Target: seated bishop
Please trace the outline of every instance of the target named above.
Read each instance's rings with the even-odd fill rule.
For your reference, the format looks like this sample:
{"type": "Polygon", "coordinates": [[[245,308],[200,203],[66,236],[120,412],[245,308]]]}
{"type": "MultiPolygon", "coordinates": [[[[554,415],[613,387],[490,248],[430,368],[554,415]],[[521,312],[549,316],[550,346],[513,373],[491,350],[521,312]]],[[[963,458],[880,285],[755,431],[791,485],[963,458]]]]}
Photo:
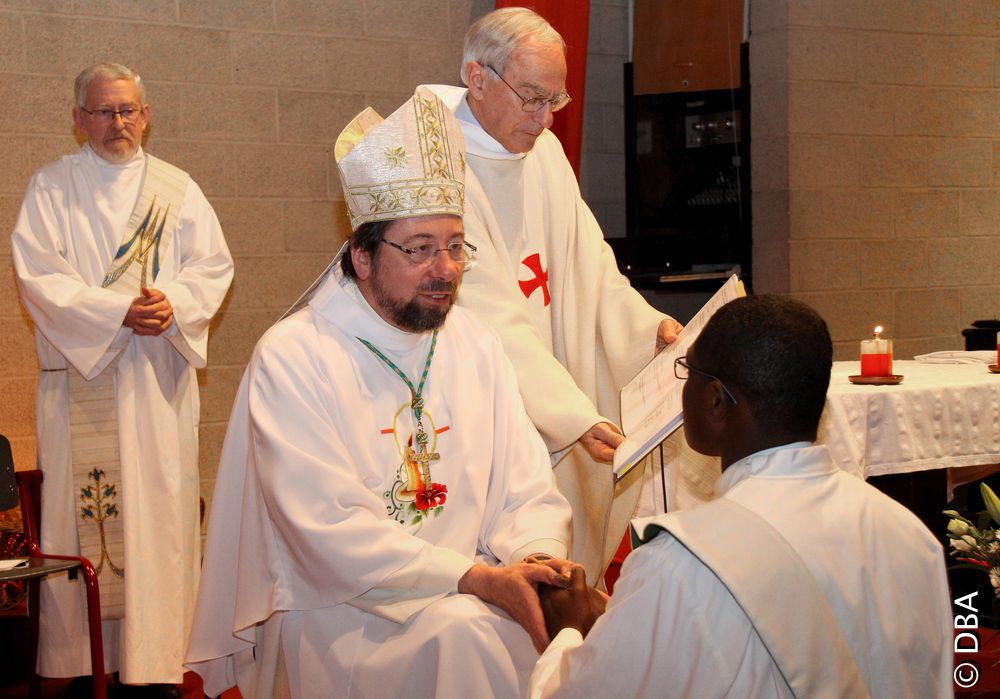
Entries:
{"type": "Polygon", "coordinates": [[[533,664],[549,641],[537,596],[537,586],[566,584],[573,564],[564,559],[569,542],[570,508],[555,486],[547,450],[525,412],[511,366],[495,333],[455,303],[464,271],[475,263],[475,249],[463,240],[464,143],[455,119],[432,92],[419,87],[413,97],[384,121],[370,107],[356,117],[336,141],[335,154],[354,233],[334,261],[292,309],[260,339],[239,388],[224,444],[210,520],[204,570],[186,664],[203,676],[210,697],[237,684],[243,697],[523,697],[533,664]]]}

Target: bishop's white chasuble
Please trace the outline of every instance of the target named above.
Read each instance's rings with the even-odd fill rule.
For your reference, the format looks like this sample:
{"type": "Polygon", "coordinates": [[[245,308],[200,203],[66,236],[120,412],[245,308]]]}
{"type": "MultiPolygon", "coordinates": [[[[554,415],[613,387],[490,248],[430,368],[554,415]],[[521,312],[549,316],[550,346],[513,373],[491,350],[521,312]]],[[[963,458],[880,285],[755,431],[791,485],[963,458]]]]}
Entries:
{"type": "Polygon", "coordinates": [[[411,392],[397,372],[371,350],[372,345],[417,387],[434,340],[433,333],[405,333],[387,324],[369,307],[354,284],[332,269],[303,303],[262,337],[241,385],[226,438],[211,515],[202,585],[187,663],[203,676],[210,696],[238,683],[245,697],[266,695],[286,679],[293,696],[519,696],[537,655],[526,632],[506,616],[471,596],[456,594],[457,581],[476,560],[507,563],[537,551],[563,556],[568,540],[569,506],[555,487],[545,447],[523,410],[512,370],[494,334],[464,309],[454,308],[439,331],[422,392],[421,418],[428,437],[429,466],[420,462],[411,392]]]}

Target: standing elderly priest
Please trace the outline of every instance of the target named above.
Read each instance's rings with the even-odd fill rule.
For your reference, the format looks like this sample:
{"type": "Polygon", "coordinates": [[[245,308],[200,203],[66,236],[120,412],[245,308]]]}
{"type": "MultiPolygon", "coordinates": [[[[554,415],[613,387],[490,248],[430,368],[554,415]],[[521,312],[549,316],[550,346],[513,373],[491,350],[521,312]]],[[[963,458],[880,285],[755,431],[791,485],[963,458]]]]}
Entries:
{"type": "MultiPolygon", "coordinates": [[[[527,8],[496,9],[477,20],[467,31],[460,75],[467,88],[433,86],[459,122],[468,145],[467,207],[464,222],[469,240],[479,248],[480,263],[468,277],[459,302],[496,328],[514,364],[526,410],[551,451],[559,486],[573,506],[573,558],[583,563],[594,583],[618,546],[639,497],[642,467],[617,484],[609,464],[623,438],[615,423],[620,421],[619,391],[659,350],[677,337],[681,325],[649,305],[622,274],[594,216],[582,198],[573,171],[557,138],[548,129],[555,113],[571,100],[565,89],[567,72],[564,40],[546,20],[527,8]]],[[[670,452],[680,439],[672,439],[670,452]]]]}
{"type": "Polygon", "coordinates": [[[209,529],[205,569],[188,658],[213,696],[236,683],[247,699],[286,692],[296,697],[521,697],[537,653],[548,642],[535,587],[565,579],[570,510],[555,486],[545,447],[523,409],[512,368],[495,334],[464,309],[452,307],[464,270],[471,266],[475,250],[463,241],[464,143],[456,123],[437,97],[422,88],[386,121],[367,108],[339,136],[335,152],[354,230],[348,245],[292,311],[261,338],[241,385],[224,446],[209,529]]]}
{"type": "MultiPolygon", "coordinates": [[[[179,684],[200,567],[198,442],[199,396],[195,369],[206,366],[209,323],[223,301],[233,275],[233,263],[216,216],[196,183],[183,171],[143,152],[141,140],[151,118],[141,78],[126,66],[102,62],[85,70],[76,78],[73,121],[87,142],[80,151],[41,168],[31,179],[12,237],[12,252],[22,299],[35,324],[37,353],[41,367],[37,413],[38,463],[44,474],[42,548],[57,551],[81,550],[99,569],[107,671],[119,671],[121,683],[163,685],[133,690],[131,694],[180,695],[171,684],[179,684]]],[[[39,673],[55,677],[91,674],[81,587],[61,577],[42,586],[39,673]]]]}

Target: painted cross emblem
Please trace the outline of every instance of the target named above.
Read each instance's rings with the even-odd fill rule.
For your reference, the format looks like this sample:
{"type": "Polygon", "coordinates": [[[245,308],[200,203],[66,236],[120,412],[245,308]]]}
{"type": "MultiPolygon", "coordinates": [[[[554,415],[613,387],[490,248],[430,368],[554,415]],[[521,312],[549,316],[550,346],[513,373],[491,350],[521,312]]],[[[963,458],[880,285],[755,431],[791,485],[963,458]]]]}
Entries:
{"type": "Polygon", "coordinates": [[[542,269],[540,257],[539,253],[535,253],[523,259],[521,263],[534,273],[534,278],[527,280],[519,280],[518,283],[526,298],[530,298],[533,293],[540,287],[543,293],[543,305],[547,307],[550,303],[550,294],[548,284],[548,275],[547,271],[542,269]]]}

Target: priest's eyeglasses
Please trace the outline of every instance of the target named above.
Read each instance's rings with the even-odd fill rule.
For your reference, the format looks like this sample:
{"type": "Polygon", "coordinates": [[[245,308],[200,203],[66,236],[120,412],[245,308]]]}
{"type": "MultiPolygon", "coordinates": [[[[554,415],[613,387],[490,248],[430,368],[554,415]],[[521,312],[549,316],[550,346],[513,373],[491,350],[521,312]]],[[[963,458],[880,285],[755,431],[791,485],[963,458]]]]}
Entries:
{"type": "Polygon", "coordinates": [[[104,123],[111,123],[119,115],[124,123],[131,124],[138,120],[142,112],[141,107],[129,106],[117,110],[104,108],[92,110],[80,106],[79,109],[104,123]]]}
{"type": "Polygon", "coordinates": [[[407,247],[388,240],[383,239],[382,242],[408,255],[411,262],[417,265],[429,264],[436,258],[437,254],[443,251],[447,252],[448,256],[452,261],[464,263],[464,270],[467,271],[475,267],[477,247],[467,242],[454,242],[443,248],[437,248],[432,244],[422,244],[411,247],[407,247]]]}
{"type": "Polygon", "coordinates": [[[485,66],[490,69],[522,102],[522,110],[531,113],[535,113],[543,109],[546,105],[550,106],[551,112],[555,113],[565,107],[571,100],[570,94],[563,92],[548,98],[541,97],[529,98],[525,98],[512,86],[503,77],[496,69],[489,65],[485,66]]]}
{"type": "Polygon", "coordinates": [[[675,377],[682,380],[686,380],[692,372],[713,380],[718,381],[728,398],[736,405],[737,401],[731,392],[717,376],[691,366],[687,361],[685,355],[674,359],[674,371],[675,377]]]}

